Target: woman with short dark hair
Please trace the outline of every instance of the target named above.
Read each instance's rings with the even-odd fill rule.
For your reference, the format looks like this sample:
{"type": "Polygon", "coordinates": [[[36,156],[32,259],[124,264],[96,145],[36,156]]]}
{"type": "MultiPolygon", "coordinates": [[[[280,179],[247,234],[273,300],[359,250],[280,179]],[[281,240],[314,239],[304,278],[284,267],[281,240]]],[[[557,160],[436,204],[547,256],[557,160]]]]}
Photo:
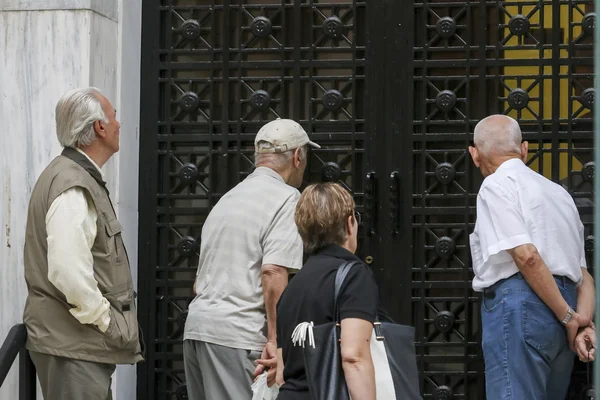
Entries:
{"type": "MultiPolygon", "coordinates": [[[[279,351],[284,363],[283,376],[278,376],[278,382],[284,381],[277,400],[302,400],[310,398],[304,363],[303,348],[293,343],[291,337],[296,326],[303,321],[311,321],[316,325],[334,322],[334,284],[338,267],[349,261],[361,261],[355,254],[360,215],[355,212],[355,205],[351,195],[339,185],[331,183],[323,183],[309,186],[305,189],[296,208],[295,221],[309,257],[305,265],[290,282],[280,299],[277,309],[277,337],[279,351]]],[[[375,383],[374,368],[370,351],[370,339],[378,308],[378,290],[373,276],[368,268],[354,268],[349,272],[339,296],[339,308],[341,324],[341,350],[343,370],[350,395],[353,399],[375,400],[375,383]]]]}

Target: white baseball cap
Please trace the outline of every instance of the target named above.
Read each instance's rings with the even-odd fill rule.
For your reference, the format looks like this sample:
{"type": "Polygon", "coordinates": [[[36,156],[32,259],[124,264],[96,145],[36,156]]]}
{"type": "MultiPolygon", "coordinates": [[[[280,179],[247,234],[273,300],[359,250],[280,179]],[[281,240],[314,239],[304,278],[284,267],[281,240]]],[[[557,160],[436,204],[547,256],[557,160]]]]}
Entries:
{"type": "Polygon", "coordinates": [[[279,119],[279,118],[266,124],[260,129],[255,138],[255,151],[262,154],[267,153],[279,153],[299,148],[307,144],[314,148],[320,148],[321,146],[314,142],[310,141],[307,132],[295,121],[288,119],[279,119]]]}

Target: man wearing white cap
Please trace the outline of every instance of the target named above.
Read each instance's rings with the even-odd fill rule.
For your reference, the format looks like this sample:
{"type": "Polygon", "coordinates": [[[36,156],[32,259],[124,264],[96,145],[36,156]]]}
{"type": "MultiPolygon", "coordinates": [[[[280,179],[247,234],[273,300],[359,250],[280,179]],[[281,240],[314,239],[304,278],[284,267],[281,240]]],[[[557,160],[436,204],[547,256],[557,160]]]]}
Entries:
{"type": "Polygon", "coordinates": [[[196,295],[189,307],[184,336],[184,362],[188,395],[191,400],[250,399],[253,375],[262,372],[265,364],[269,366],[268,373],[269,386],[274,383],[276,371],[276,305],[288,281],[288,273],[298,270],[302,267],[303,245],[294,222],[295,208],[300,195],[297,189],[302,183],[307,160],[308,147],[320,148],[317,144],[309,140],[307,132],[293,120],[279,119],[262,126],[255,139],[255,171],[221,198],[211,211],[203,226],[198,271],[194,286],[196,295]],[[256,366],[259,358],[262,365],[256,366]]]}

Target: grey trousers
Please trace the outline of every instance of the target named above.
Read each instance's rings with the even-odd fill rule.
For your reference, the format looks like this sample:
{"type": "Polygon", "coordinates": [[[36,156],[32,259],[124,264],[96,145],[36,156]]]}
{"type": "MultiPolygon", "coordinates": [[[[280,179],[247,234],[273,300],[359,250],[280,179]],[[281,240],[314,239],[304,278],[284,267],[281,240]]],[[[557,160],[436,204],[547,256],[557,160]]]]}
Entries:
{"type": "Polygon", "coordinates": [[[112,400],[111,377],[116,368],[115,364],[104,364],[66,358],[34,352],[30,352],[31,358],[36,368],[44,400],[112,400]]]}
{"type": "Polygon", "coordinates": [[[185,340],[183,349],[185,373],[188,396],[190,400],[249,400],[253,397],[251,387],[253,380],[253,373],[256,367],[255,361],[260,358],[262,352],[231,348],[195,340],[185,340]]]}

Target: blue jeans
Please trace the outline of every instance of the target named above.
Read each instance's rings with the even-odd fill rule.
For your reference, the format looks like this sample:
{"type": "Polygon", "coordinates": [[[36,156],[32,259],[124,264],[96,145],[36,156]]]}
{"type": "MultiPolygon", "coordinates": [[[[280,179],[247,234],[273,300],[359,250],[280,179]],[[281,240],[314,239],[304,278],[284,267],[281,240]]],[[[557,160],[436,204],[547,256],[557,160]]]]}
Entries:
{"type": "MultiPolygon", "coordinates": [[[[484,291],[481,310],[482,316],[482,344],[485,362],[486,390],[487,400],[564,400],[568,389],[575,355],[568,346],[565,328],[552,312],[533,291],[519,272],[511,277],[497,283],[484,291]]],[[[574,310],[577,302],[576,284],[566,278],[555,278],[562,296],[574,310]]]]}

